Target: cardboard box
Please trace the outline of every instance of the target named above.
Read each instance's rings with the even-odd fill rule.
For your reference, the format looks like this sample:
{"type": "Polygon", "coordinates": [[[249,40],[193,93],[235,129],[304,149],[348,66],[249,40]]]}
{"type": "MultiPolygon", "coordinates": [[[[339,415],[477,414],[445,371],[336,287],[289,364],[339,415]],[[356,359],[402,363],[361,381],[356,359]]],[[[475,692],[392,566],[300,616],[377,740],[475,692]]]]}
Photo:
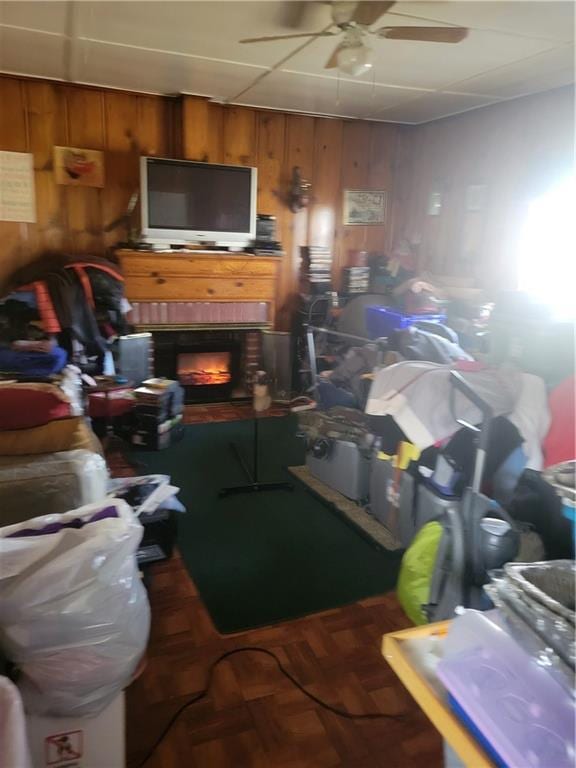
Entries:
{"type": "Polygon", "coordinates": [[[141,413],[138,406],[134,413],[134,420],[132,430],[131,442],[135,447],[148,450],[160,450],[169,446],[175,437],[179,432],[179,428],[182,422],[182,415],[178,415],[165,421],[160,420],[157,416],[141,413]]]}
{"type": "Polygon", "coordinates": [[[123,768],[125,764],[125,700],[123,691],[114,700],[99,716],[91,718],[44,717],[33,715],[27,715],[26,720],[33,768],[123,768]]]}

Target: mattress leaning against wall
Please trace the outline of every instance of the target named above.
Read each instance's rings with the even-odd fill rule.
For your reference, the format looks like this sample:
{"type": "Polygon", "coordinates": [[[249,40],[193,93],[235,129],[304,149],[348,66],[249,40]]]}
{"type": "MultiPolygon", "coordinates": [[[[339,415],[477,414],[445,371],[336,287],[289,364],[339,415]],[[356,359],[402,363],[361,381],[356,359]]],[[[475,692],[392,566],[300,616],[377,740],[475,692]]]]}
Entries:
{"type": "Polygon", "coordinates": [[[80,449],[33,456],[0,456],[0,527],[15,524],[40,515],[57,514],[103,499],[106,494],[108,475],[105,460],[100,454],[88,450],[80,449]]]}

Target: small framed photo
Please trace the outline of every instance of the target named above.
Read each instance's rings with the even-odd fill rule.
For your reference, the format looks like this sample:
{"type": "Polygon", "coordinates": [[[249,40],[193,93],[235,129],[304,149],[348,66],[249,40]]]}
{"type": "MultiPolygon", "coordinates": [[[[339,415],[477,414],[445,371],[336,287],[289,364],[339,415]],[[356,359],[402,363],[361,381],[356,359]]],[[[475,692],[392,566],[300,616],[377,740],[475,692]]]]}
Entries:
{"type": "Polygon", "coordinates": [[[104,155],[102,151],[69,147],[54,146],[54,170],[56,184],[90,187],[104,187],[104,155]]]}
{"type": "Polygon", "coordinates": [[[383,190],[344,190],[343,215],[343,224],[347,226],[350,225],[381,225],[385,224],[387,192],[383,190]]]}

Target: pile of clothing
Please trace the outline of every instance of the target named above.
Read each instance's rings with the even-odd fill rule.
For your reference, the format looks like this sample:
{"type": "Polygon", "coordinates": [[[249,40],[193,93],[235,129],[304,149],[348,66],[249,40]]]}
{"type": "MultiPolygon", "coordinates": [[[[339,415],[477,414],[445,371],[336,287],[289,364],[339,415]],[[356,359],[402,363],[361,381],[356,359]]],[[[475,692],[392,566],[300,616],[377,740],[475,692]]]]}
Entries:
{"type": "Polygon", "coordinates": [[[39,260],[27,266],[13,275],[9,292],[0,301],[0,373],[29,378],[44,378],[61,372],[67,363],[76,363],[81,369],[93,374],[103,373],[105,358],[112,340],[127,330],[125,315],[130,308],[124,297],[122,276],[115,265],[100,257],[68,257],[62,254],[44,253],[39,260]]]}
{"type": "Polygon", "coordinates": [[[364,409],[366,405],[374,370],[387,367],[393,364],[404,361],[425,361],[442,365],[453,364],[459,362],[470,362],[474,359],[459,346],[457,334],[448,327],[436,322],[428,322],[424,319],[416,325],[392,333],[386,344],[380,340],[347,349],[333,368],[320,374],[316,388],[319,404],[322,409],[329,409],[335,406],[364,409]]]}
{"type": "Polygon", "coordinates": [[[574,452],[573,422],[568,419],[573,410],[573,377],[548,394],[544,381],[537,376],[506,367],[490,368],[480,363],[463,363],[451,366],[422,362],[404,362],[382,370],[375,375],[366,406],[366,413],[374,417],[372,428],[384,440],[391,435],[396,445],[399,437],[412,443],[423,453],[419,462],[432,468],[440,452],[460,471],[463,485],[470,484],[476,435],[469,429],[459,429],[462,421],[475,425],[481,420],[477,407],[453,391],[450,382],[450,369],[456,369],[493,412],[491,438],[488,446],[482,491],[505,507],[513,518],[529,525],[541,537],[547,558],[573,557],[574,541],[568,520],[563,516],[561,501],[541,475],[543,468],[558,460],[564,460],[574,452]],[[567,394],[572,391],[570,408],[567,394]]]}

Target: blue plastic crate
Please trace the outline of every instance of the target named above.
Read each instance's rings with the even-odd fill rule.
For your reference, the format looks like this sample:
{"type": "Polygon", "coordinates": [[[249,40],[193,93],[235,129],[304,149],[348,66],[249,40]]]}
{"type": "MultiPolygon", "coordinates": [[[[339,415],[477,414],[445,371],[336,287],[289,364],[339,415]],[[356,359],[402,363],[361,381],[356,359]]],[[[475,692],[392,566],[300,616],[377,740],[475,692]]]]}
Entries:
{"type": "Polygon", "coordinates": [[[365,312],[365,317],[368,336],[372,339],[389,336],[393,331],[405,329],[420,321],[444,323],[446,319],[445,314],[405,314],[395,309],[389,307],[375,306],[367,306],[365,312]]]}

